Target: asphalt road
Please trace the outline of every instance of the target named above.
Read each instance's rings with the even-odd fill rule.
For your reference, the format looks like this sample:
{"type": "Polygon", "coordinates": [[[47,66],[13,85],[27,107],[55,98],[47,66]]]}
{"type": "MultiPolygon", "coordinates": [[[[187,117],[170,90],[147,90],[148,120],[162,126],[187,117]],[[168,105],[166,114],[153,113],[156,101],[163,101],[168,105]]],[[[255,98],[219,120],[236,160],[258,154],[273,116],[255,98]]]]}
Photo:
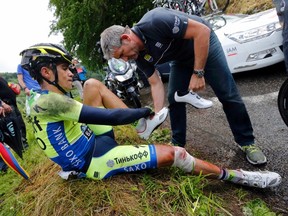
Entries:
{"type": "MultiPolygon", "coordinates": [[[[257,143],[266,155],[268,160],[267,164],[259,167],[252,166],[247,162],[243,153],[235,143],[220,103],[208,84],[207,89],[199,94],[205,98],[214,101],[214,106],[206,110],[196,109],[187,104],[188,117],[187,134],[187,143],[185,147],[189,151],[197,151],[201,156],[201,158],[215,163],[224,167],[235,168],[242,168],[248,170],[268,170],[278,172],[283,178],[280,186],[274,189],[257,190],[250,189],[260,196],[277,210],[288,215],[288,179],[285,172],[288,171],[288,128],[284,123],[278,111],[277,102],[278,92],[282,83],[285,81],[286,77],[284,70],[284,64],[277,64],[277,65],[263,69],[243,73],[233,74],[241,95],[245,103],[252,122],[257,143]]],[[[143,99],[142,103],[145,105],[151,105],[151,101],[143,99]]],[[[141,98],[151,97],[147,90],[141,98]]],[[[168,119],[165,123],[167,127],[170,127],[168,119]]]]}

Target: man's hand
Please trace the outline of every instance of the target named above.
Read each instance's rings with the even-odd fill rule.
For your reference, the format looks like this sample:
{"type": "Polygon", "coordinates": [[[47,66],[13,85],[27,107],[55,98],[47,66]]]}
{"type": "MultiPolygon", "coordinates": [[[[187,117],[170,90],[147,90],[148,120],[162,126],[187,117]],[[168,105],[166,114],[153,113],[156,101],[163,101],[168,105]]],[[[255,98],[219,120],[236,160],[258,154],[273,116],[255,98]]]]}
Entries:
{"type": "Polygon", "coordinates": [[[8,113],[12,111],[12,107],[7,104],[6,103],[2,101],[2,106],[0,108],[0,115],[5,117],[5,113],[8,113]]]}
{"type": "Polygon", "coordinates": [[[194,73],[191,77],[189,85],[189,90],[191,90],[195,92],[197,92],[197,91],[205,89],[205,79],[204,77],[200,78],[195,74],[194,73]]]}
{"type": "Polygon", "coordinates": [[[30,90],[27,88],[26,87],[24,91],[27,96],[30,96],[30,90]]]}
{"type": "Polygon", "coordinates": [[[3,107],[1,105],[0,110],[0,117],[3,116],[5,117],[5,111],[3,107]]]}

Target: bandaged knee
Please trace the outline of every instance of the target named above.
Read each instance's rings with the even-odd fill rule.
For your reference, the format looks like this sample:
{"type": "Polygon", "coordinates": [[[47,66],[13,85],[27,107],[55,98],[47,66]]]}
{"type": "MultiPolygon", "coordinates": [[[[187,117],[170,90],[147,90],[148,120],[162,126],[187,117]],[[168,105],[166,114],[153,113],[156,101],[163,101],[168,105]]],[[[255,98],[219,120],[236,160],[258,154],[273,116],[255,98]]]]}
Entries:
{"type": "Polygon", "coordinates": [[[174,162],[172,166],[178,167],[179,168],[183,170],[183,171],[189,173],[193,171],[196,163],[196,162],[195,158],[188,153],[185,149],[180,147],[174,146],[174,162]]]}

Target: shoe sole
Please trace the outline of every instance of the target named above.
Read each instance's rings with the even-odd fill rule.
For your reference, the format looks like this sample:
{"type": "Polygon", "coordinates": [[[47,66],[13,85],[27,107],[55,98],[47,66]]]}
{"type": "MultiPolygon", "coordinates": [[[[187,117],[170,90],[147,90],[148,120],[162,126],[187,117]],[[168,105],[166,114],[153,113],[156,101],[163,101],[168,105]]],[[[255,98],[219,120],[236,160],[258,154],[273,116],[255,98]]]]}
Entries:
{"type": "Polygon", "coordinates": [[[154,128],[151,132],[149,136],[145,138],[146,137],[141,136],[141,133],[138,133],[138,135],[142,138],[146,140],[149,139],[149,138],[153,132],[163,124],[166,119],[167,119],[169,110],[168,109],[167,114],[163,121],[154,128]]]}
{"type": "MultiPolygon", "coordinates": [[[[247,184],[243,183],[242,185],[251,187],[262,188],[273,188],[278,186],[282,181],[282,177],[277,173],[273,172],[269,172],[270,174],[269,176],[266,172],[266,176],[263,172],[259,171],[261,172],[255,172],[256,175],[257,173],[263,179],[272,179],[274,180],[267,182],[266,180],[264,185],[264,187],[262,183],[262,185],[255,184],[257,185],[249,184],[249,180],[245,181],[247,182],[247,184]]],[[[242,170],[243,174],[248,175],[250,174],[247,174],[252,172],[250,171],[246,171],[242,170]]]]}
{"type": "MultiPolygon", "coordinates": [[[[267,159],[265,156],[265,161],[259,162],[258,160],[257,162],[250,160],[248,156],[246,155],[246,158],[248,162],[254,165],[262,165],[267,163],[267,159]]],[[[247,154],[245,152],[243,153],[247,154]]]]}
{"type": "Polygon", "coordinates": [[[154,128],[150,134],[150,135],[158,128],[162,125],[167,118],[168,116],[168,114],[167,114],[163,121],[157,126],[154,128]]]}

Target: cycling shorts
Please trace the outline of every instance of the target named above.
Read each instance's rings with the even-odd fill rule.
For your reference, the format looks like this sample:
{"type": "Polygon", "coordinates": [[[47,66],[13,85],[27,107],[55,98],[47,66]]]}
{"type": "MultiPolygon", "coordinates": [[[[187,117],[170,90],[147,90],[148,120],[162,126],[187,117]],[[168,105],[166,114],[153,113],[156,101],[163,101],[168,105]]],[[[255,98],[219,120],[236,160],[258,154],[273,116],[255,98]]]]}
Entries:
{"type": "Polygon", "coordinates": [[[98,180],[110,177],[119,173],[132,172],[149,169],[157,167],[157,159],[155,147],[154,145],[118,145],[112,137],[108,136],[97,136],[95,146],[90,164],[86,173],[86,178],[98,179],[98,180]]]}

